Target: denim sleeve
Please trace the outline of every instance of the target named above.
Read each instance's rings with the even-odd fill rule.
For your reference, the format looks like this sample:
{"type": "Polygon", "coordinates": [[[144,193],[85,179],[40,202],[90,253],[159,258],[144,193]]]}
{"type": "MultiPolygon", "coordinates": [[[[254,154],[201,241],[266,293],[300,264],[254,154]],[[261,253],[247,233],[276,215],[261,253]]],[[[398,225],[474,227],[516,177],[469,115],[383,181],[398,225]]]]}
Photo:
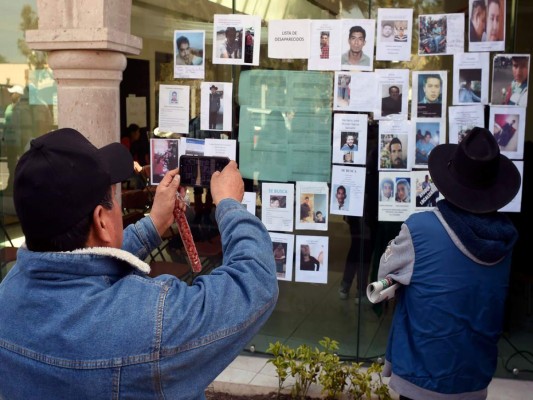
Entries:
{"type": "Polygon", "coordinates": [[[163,392],[185,398],[195,398],[194,390],[202,390],[214,380],[222,371],[246,346],[270,316],[276,304],[278,289],[272,243],[269,234],[260,220],[246,210],[244,206],[234,200],[226,199],[217,204],[216,217],[221,234],[223,250],[223,263],[210,274],[196,278],[191,286],[167,276],[158,277],[162,281],[166,280],[161,296],[159,313],[162,321],[162,335],[154,341],[160,345],[161,357],[160,367],[161,374],[169,378],[163,385],[163,392]],[[181,391],[174,393],[172,388],[181,391]]]}
{"type": "Polygon", "coordinates": [[[151,218],[148,216],[143,218],[134,224],[129,225],[124,231],[122,249],[135,255],[142,260],[146,259],[152,250],[161,244],[162,240],[157,231],[153,223],[151,218]]]}

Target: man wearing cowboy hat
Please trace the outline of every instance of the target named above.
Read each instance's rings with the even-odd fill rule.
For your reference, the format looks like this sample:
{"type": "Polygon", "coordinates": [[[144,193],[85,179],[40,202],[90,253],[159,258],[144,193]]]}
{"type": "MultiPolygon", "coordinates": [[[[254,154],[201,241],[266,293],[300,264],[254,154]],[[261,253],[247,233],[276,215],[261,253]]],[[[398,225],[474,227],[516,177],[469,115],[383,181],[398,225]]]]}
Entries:
{"type": "Polygon", "coordinates": [[[502,330],[512,251],[518,236],[516,229],[506,215],[496,212],[514,198],[521,185],[520,173],[508,158],[500,154],[499,147],[490,131],[476,127],[458,144],[443,144],[434,148],[429,157],[428,166],[433,183],[444,197],[433,211],[422,212],[411,215],[404,223],[398,236],[390,242],[380,261],[378,279],[390,278],[402,285],[396,292],[397,302],[387,347],[384,376],[391,376],[390,387],[400,395],[400,399],[486,399],[487,389],[495,371],[497,360],[497,346],[502,330]]]}
{"type": "Polygon", "coordinates": [[[216,129],[218,114],[220,107],[220,95],[217,93],[218,87],[214,85],[210,85],[210,90],[211,92],[209,96],[209,129],[216,129]]]}

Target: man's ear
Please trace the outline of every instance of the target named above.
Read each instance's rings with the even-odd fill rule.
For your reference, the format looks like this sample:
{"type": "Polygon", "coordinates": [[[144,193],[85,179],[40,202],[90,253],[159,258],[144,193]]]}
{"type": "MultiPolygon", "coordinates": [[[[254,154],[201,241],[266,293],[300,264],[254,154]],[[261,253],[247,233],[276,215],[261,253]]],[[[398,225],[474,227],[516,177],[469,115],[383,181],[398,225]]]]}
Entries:
{"type": "Polygon", "coordinates": [[[110,215],[107,211],[102,205],[98,205],[93,212],[93,218],[91,226],[87,243],[89,247],[105,247],[110,245],[112,237],[109,229],[111,222],[109,215],[110,215]]]}

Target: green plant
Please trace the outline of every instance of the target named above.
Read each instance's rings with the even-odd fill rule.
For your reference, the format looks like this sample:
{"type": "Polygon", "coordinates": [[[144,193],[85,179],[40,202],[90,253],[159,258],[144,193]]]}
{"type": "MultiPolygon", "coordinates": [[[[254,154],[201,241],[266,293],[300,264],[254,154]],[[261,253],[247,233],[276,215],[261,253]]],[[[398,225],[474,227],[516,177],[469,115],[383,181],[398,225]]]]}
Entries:
{"type": "Polygon", "coordinates": [[[367,370],[363,369],[363,363],[344,363],[336,353],[339,349],[339,343],[325,336],[319,343],[323,350],[314,349],[304,344],[295,349],[277,342],[270,345],[266,351],[274,356],[267,361],[274,365],[278,376],[278,399],[289,375],[294,378],[295,382],[291,389],[291,398],[296,399],[305,399],[312,383],[319,383],[322,387],[322,391],[328,399],[338,399],[346,391],[354,400],[371,399],[373,394],[381,400],[391,400],[388,385],[382,380],[382,365],[374,362],[367,370]]]}

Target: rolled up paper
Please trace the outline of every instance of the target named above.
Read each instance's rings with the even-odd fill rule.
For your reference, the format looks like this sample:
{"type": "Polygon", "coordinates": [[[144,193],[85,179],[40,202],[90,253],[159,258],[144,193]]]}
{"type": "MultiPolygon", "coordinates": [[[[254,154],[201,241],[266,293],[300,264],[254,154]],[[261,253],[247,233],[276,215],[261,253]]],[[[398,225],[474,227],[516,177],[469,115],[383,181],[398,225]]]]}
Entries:
{"type": "Polygon", "coordinates": [[[386,278],[381,280],[374,282],[368,285],[366,293],[369,301],[373,303],[377,303],[394,297],[395,291],[400,284],[394,282],[391,278],[386,278]]]}

